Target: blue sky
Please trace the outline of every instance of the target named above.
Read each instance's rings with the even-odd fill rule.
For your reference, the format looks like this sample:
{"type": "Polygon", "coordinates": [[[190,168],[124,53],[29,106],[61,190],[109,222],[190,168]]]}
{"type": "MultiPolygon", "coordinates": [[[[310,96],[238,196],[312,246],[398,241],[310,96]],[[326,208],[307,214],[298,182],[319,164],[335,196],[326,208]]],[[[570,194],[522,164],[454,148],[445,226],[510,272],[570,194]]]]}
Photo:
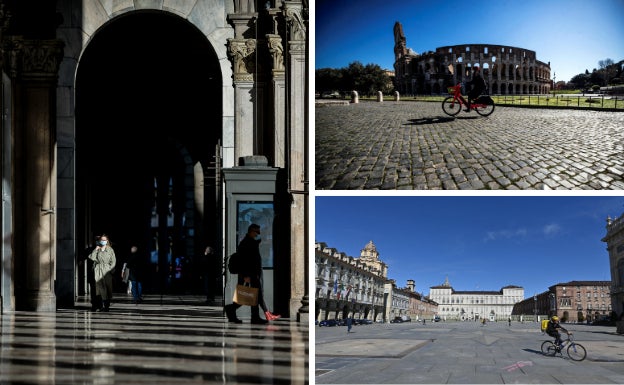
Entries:
{"type": "Polygon", "coordinates": [[[316,0],[314,10],[315,68],[343,68],[356,61],[366,64],[377,64],[386,69],[393,69],[394,57],[394,45],[393,26],[396,21],[402,22],[407,46],[417,52],[434,51],[437,47],[462,44],[494,44],[515,46],[535,51],[539,61],[551,63],[551,76],[556,72],[556,79],[568,81],[575,75],[598,68],[598,61],[608,58],[618,61],[624,59],[624,0],[480,0],[475,2],[451,0],[440,1],[432,0],[376,1],[370,0],[316,0]]]}
{"type": "Polygon", "coordinates": [[[447,276],[454,290],[478,290],[497,291],[508,285],[524,286],[526,297],[546,291],[550,285],[575,280],[610,280],[609,259],[606,244],[600,240],[606,235],[606,216],[614,218],[624,214],[624,197],[604,196],[526,196],[317,196],[315,200],[315,239],[351,256],[359,258],[361,249],[372,240],[380,254],[380,259],[389,265],[388,278],[396,280],[398,286],[405,287],[408,279],[415,279],[417,291],[429,295],[429,287],[442,284],[447,276]]]}

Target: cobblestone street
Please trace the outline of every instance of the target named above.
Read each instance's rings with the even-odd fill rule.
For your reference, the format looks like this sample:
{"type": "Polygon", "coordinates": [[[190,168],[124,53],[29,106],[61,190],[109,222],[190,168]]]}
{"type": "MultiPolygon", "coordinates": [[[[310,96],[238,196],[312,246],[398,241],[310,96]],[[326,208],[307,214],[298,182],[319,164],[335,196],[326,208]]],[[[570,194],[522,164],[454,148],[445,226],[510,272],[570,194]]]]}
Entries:
{"type": "Polygon", "coordinates": [[[482,117],[473,112],[462,112],[454,118],[444,115],[440,103],[387,101],[382,103],[373,102],[345,105],[317,105],[315,112],[315,189],[449,189],[474,190],[493,189],[624,189],[624,113],[619,112],[518,108],[498,106],[490,117],[482,117]]]}

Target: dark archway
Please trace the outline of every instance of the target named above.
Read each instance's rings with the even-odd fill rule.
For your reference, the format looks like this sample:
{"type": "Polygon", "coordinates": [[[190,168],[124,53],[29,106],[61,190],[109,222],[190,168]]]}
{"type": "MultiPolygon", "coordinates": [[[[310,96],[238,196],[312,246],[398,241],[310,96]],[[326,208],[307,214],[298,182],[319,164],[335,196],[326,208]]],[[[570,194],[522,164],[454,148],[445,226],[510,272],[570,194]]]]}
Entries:
{"type": "MultiPolygon", "coordinates": [[[[191,268],[207,244],[221,250],[219,197],[213,164],[222,132],[222,77],[217,56],[205,36],[186,20],[165,12],[142,11],[125,14],[115,19],[98,31],[85,49],[80,59],[76,79],[76,231],[79,250],[81,241],[88,242],[93,235],[105,232],[112,238],[119,261],[123,259],[131,243],[137,243],[151,255],[153,273],[147,283],[147,289],[169,290],[167,272],[175,258],[185,257],[189,273],[197,270],[191,268]]],[[[182,291],[199,291],[198,278],[187,274],[182,291]]],[[[220,274],[220,265],[215,260],[212,265],[213,285],[220,274]]]]}

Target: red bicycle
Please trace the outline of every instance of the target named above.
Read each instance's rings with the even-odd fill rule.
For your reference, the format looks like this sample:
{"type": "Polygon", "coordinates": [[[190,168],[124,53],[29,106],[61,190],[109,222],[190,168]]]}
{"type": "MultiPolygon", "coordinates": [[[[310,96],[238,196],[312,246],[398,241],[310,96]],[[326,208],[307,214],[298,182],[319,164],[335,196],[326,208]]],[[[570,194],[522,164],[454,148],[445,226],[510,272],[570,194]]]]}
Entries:
{"type": "MultiPolygon", "coordinates": [[[[448,92],[454,96],[446,97],[442,103],[442,108],[445,113],[451,116],[455,116],[462,110],[462,106],[467,106],[467,103],[461,93],[461,83],[459,83],[453,87],[448,87],[448,92]]],[[[488,95],[483,95],[474,100],[473,100],[470,106],[470,110],[475,110],[480,116],[488,116],[493,113],[495,107],[494,102],[488,95]]]]}

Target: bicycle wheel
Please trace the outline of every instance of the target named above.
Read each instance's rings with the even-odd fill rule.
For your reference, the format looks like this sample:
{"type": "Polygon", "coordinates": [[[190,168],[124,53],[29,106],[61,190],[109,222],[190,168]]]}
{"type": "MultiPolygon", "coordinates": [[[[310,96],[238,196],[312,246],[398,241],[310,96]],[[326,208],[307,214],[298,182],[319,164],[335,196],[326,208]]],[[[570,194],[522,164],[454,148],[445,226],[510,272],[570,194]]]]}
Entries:
{"type": "Polygon", "coordinates": [[[567,349],[567,353],[570,358],[575,361],[581,361],[585,359],[587,354],[585,348],[581,345],[577,343],[573,343],[569,345],[567,349]]]}
{"type": "Polygon", "coordinates": [[[442,108],[445,113],[451,116],[454,116],[458,114],[461,110],[461,103],[457,101],[454,100],[454,97],[446,97],[442,103],[442,108]]]}
{"type": "Polygon", "coordinates": [[[482,105],[477,106],[479,107],[475,107],[475,111],[480,115],[484,116],[488,116],[494,112],[495,106],[494,104],[493,104],[488,105],[484,104],[482,105]]]}
{"type": "Polygon", "coordinates": [[[556,353],[556,348],[553,342],[551,341],[544,341],[541,346],[541,350],[544,355],[550,356],[554,356],[556,353]]]}

